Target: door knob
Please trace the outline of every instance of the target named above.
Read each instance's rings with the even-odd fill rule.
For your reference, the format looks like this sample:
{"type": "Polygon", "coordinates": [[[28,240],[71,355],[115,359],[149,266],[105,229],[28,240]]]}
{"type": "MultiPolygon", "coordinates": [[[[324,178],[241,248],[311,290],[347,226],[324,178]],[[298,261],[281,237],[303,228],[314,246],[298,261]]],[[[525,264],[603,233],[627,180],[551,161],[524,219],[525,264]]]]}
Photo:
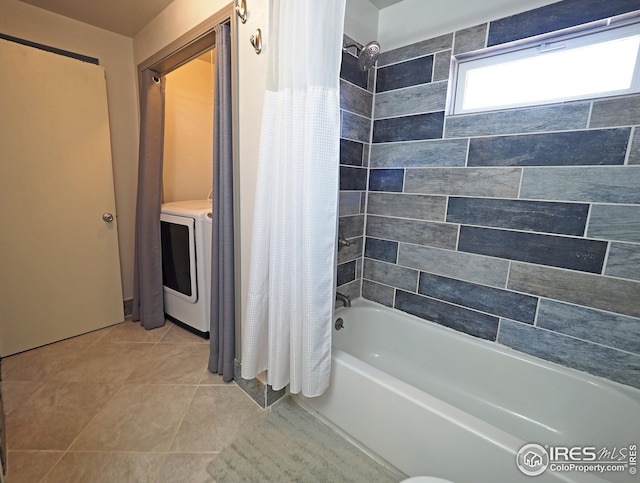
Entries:
{"type": "Polygon", "coordinates": [[[109,223],[113,221],[114,217],[111,213],[103,213],[102,218],[105,222],[109,223]]]}

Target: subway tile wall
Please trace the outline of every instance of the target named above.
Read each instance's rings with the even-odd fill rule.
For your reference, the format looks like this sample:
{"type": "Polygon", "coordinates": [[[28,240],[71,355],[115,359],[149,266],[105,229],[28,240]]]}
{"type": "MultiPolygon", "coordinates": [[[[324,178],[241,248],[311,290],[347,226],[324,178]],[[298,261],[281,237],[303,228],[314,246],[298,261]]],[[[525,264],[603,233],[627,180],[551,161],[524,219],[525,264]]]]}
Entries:
{"type": "MultiPolygon", "coordinates": [[[[363,263],[365,214],[367,190],[370,184],[368,165],[370,146],[375,78],[375,68],[365,72],[358,69],[354,47],[347,52],[343,52],[340,77],[341,132],[340,149],[339,234],[349,242],[348,246],[340,247],[338,253],[337,281],[338,291],[353,298],[360,297],[363,263]]],[[[383,173],[379,173],[373,182],[374,186],[379,184],[387,189],[389,180],[394,178],[391,172],[391,179],[383,173]]],[[[356,43],[346,35],[343,41],[345,45],[356,43]]],[[[402,174],[396,176],[402,183],[402,174]]]]}
{"type": "Polygon", "coordinates": [[[343,85],[348,85],[343,103],[340,230],[353,244],[340,252],[338,275],[343,290],[448,327],[561,364],[640,388],[640,95],[464,115],[444,116],[449,68],[452,55],[638,10],[638,0],[565,0],[544,7],[382,53],[377,65],[377,80],[352,72],[351,59],[343,60],[343,85]]]}

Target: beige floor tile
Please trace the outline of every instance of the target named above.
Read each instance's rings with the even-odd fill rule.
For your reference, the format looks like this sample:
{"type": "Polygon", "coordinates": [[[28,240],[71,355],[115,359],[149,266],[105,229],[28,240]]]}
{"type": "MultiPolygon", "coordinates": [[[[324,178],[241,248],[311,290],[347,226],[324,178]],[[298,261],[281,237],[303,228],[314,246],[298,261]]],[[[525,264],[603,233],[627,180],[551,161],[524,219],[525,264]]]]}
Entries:
{"type": "Polygon", "coordinates": [[[62,456],[65,452],[51,451],[9,451],[8,456],[8,462],[7,483],[31,483],[40,481],[50,470],[62,456]]]}
{"type": "Polygon", "coordinates": [[[58,371],[50,377],[50,381],[73,382],[110,383],[123,383],[138,366],[142,363],[155,344],[142,343],[101,341],[88,349],[83,354],[60,365],[58,371]]]}
{"type": "Polygon", "coordinates": [[[222,375],[211,373],[207,368],[203,373],[201,378],[199,382],[200,385],[235,385],[235,382],[225,383],[223,380],[222,375]]]}
{"type": "Polygon", "coordinates": [[[200,386],[197,391],[171,446],[171,451],[178,452],[218,452],[231,443],[239,432],[245,428],[253,425],[263,411],[235,385],[227,386],[200,386]]]}
{"type": "Polygon", "coordinates": [[[77,358],[79,354],[91,345],[92,341],[86,340],[82,340],[78,337],[45,346],[8,357],[2,359],[2,380],[43,381],[47,379],[54,374],[66,363],[77,358]]]}
{"type": "Polygon", "coordinates": [[[6,414],[23,405],[30,394],[31,394],[44,383],[37,381],[19,381],[5,380],[0,383],[2,388],[2,401],[4,408],[6,414]]]}
{"type": "Polygon", "coordinates": [[[117,389],[116,385],[76,383],[45,383],[30,395],[21,407],[15,409],[7,415],[7,445],[10,450],[66,450],[82,430],[117,389]]]}
{"type": "Polygon", "coordinates": [[[198,384],[207,365],[209,352],[208,346],[201,344],[156,344],[145,359],[141,361],[126,380],[127,383],[164,384],[198,384]]]}
{"type": "Polygon", "coordinates": [[[124,385],[108,402],[77,439],[71,449],[75,451],[166,451],[193,396],[195,386],[179,385],[124,385]]]}
{"type": "Polygon", "coordinates": [[[162,467],[156,483],[164,483],[168,482],[175,483],[211,483],[215,481],[209,474],[206,469],[207,465],[211,462],[215,454],[207,453],[169,453],[162,467]]]}
{"type": "Polygon", "coordinates": [[[139,322],[133,322],[128,320],[124,322],[113,327],[113,328],[107,335],[105,339],[106,340],[114,342],[158,342],[167,332],[173,324],[168,322],[163,326],[155,329],[147,330],[142,327],[139,322]]]}
{"type": "Polygon", "coordinates": [[[209,340],[199,336],[171,322],[168,322],[169,330],[164,335],[160,341],[160,343],[196,343],[209,345],[209,340]]]}
{"type": "MultiPolygon", "coordinates": [[[[108,453],[86,452],[80,453],[68,452],[43,481],[49,483],[130,483],[138,482],[143,483],[155,481],[163,461],[165,454],[157,453],[108,453]]],[[[171,480],[163,480],[167,483],[171,480]]]]}

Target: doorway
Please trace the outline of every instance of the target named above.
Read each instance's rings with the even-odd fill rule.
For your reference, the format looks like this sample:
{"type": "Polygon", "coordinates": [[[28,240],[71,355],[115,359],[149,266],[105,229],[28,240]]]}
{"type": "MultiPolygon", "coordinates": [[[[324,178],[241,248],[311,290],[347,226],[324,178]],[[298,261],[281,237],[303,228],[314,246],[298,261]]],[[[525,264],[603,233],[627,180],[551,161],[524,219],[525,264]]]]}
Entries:
{"type": "Polygon", "coordinates": [[[203,200],[211,197],[213,170],[213,100],[215,47],[167,74],[165,78],[165,113],[163,183],[163,202],[170,202],[192,200],[203,200]]]}

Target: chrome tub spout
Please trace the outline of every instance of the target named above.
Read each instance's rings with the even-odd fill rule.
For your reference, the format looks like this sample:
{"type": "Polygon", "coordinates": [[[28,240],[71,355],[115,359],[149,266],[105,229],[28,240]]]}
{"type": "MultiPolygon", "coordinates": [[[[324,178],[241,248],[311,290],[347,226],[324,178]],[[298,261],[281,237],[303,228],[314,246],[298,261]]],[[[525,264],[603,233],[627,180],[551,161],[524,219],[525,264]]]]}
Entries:
{"type": "Polygon", "coordinates": [[[351,307],[351,301],[349,296],[336,292],[336,301],[338,302],[342,302],[342,303],[344,307],[351,307]]]}

